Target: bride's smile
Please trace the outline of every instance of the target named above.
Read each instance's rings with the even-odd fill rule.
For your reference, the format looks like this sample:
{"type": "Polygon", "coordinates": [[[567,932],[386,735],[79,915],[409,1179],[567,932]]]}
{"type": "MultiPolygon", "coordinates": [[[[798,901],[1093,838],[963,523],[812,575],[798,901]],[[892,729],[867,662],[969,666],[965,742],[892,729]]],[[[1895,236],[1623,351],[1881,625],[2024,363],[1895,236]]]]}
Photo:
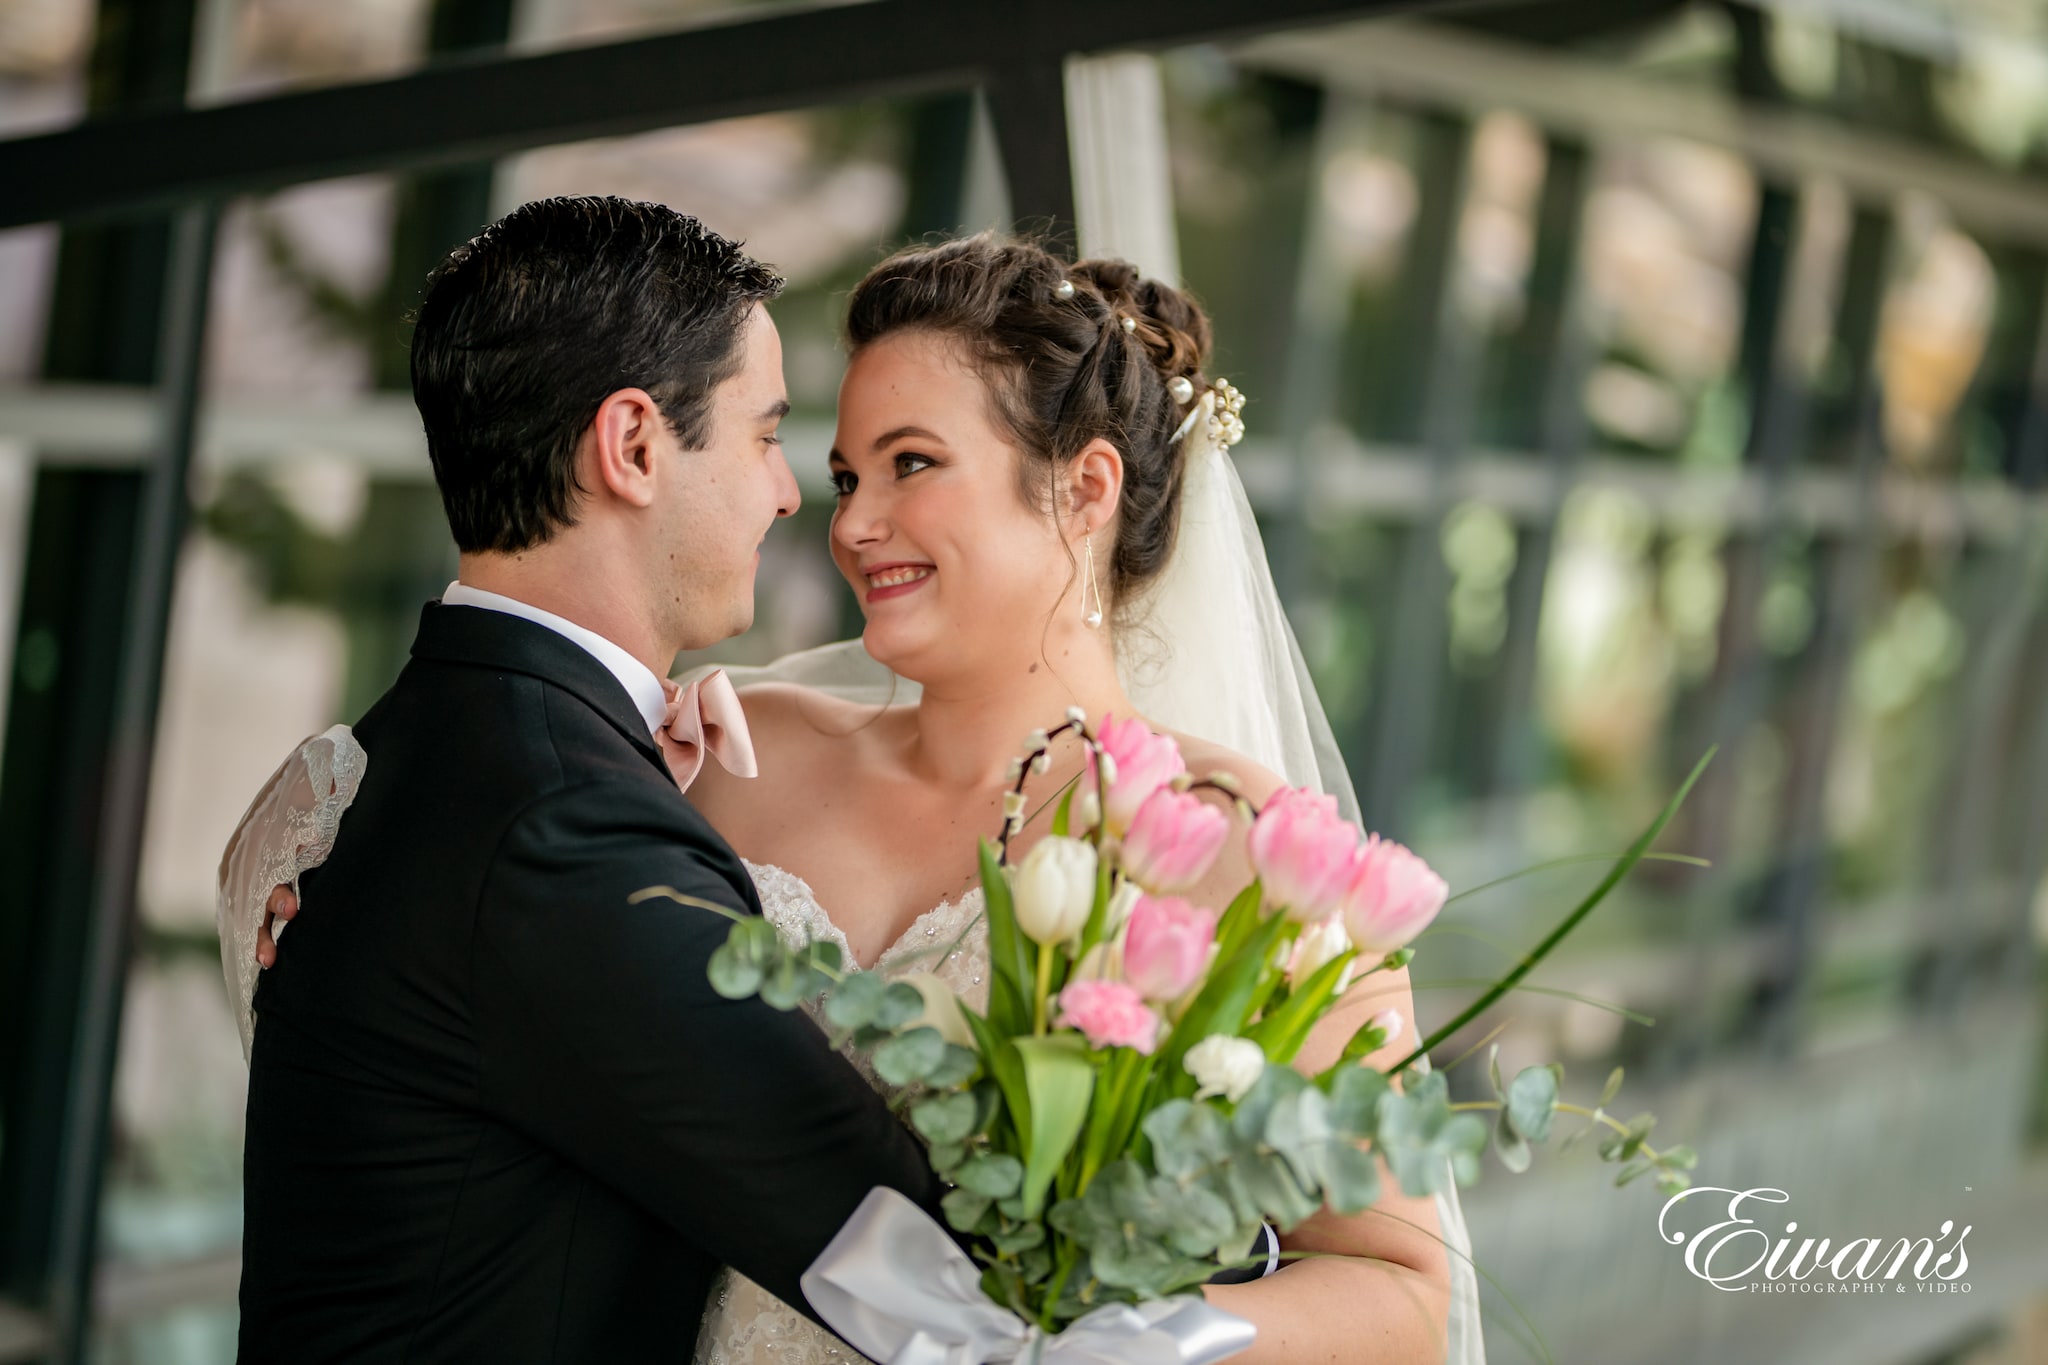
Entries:
{"type": "Polygon", "coordinates": [[[930,564],[909,564],[893,562],[861,570],[870,587],[863,600],[869,603],[900,596],[929,579],[935,571],[930,564]]]}

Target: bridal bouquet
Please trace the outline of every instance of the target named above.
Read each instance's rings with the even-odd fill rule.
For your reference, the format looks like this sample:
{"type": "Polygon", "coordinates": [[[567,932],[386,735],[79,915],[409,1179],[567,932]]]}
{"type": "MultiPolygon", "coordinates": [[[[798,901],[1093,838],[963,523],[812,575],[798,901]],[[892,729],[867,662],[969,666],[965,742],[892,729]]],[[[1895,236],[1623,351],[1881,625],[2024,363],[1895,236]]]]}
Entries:
{"type": "Polygon", "coordinates": [[[1600,1155],[1623,1165],[1618,1184],[1652,1171],[1668,1190],[1685,1186],[1692,1153],[1648,1146],[1649,1114],[1624,1124],[1605,1115],[1619,1070],[1592,1111],[1560,1102],[1561,1066],[1529,1066],[1504,1085],[1493,1068],[1494,1101],[1452,1105],[1444,1072],[1416,1070],[1428,1050],[1515,986],[1643,856],[1699,773],[1549,936],[1469,1008],[1384,1070],[1362,1063],[1404,1030],[1397,1011],[1382,1011],[1355,1030],[1336,1060],[1311,1076],[1291,1066],[1314,1027],[1360,978],[1406,965],[1415,939],[1447,901],[1447,884],[1410,850],[1349,825],[1328,796],[1285,789],[1254,810],[1225,775],[1195,779],[1173,741],[1134,719],[1090,727],[1078,709],[1014,763],[1000,838],[982,843],[981,878],[992,969],[986,1011],[971,1008],[929,973],[895,981],[847,969],[832,942],[788,943],[763,919],[738,917],[709,970],[719,993],[789,1008],[815,1000],[837,1043],[863,1049],[901,1100],[945,1181],[944,1216],[974,1249],[978,1268],[910,1202],[878,1190],[805,1281],[815,1307],[858,1347],[885,1358],[917,1331],[939,1341],[1057,1342],[1091,1334],[1215,1335],[1218,1317],[1244,1332],[1211,1360],[1248,1344],[1250,1325],[1176,1295],[1253,1258],[1267,1223],[1285,1231],[1324,1207],[1355,1214],[1381,1197],[1381,1162],[1410,1196],[1475,1181],[1488,1142],[1509,1170],[1524,1170],[1562,1108],[1613,1129],[1600,1155]],[[1024,774],[1048,768],[1051,740],[1071,730],[1086,744],[1087,766],[1056,806],[1051,831],[1012,866],[1008,845],[1024,824],[1024,774]],[[1253,881],[1221,907],[1186,898],[1211,870],[1238,820],[1245,822],[1253,881]]]}

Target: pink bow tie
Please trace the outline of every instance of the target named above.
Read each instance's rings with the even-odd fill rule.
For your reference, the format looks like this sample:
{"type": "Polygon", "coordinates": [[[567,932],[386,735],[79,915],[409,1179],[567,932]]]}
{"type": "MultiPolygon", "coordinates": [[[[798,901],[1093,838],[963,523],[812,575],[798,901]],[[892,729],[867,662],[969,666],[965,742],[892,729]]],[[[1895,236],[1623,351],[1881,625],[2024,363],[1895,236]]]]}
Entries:
{"type": "Polygon", "coordinates": [[[758,772],[746,718],[733,684],[722,670],[714,670],[685,688],[666,678],[662,683],[668,699],[664,721],[653,736],[679,788],[686,791],[701,771],[707,751],[718,759],[722,767],[735,776],[753,778],[758,772]]]}

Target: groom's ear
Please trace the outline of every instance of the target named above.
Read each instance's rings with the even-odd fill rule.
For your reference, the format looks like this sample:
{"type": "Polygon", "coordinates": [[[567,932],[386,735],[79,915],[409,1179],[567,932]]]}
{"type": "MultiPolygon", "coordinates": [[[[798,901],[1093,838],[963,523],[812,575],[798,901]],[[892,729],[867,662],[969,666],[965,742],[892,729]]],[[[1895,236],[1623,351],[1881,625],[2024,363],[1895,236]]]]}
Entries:
{"type": "Polygon", "coordinates": [[[1078,529],[1092,532],[1103,528],[1114,516],[1119,505],[1124,473],[1123,457],[1114,445],[1105,439],[1097,438],[1084,446],[1068,464],[1064,472],[1069,516],[1078,522],[1078,529]]]}
{"type": "Polygon", "coordinates": [[[579,481],[592,491],[603,489],[632,506],[643,508],[653,504],[656,456],[662,438],[672,438],[666,417],[656,402],[644,389],[628,388],[614,392],[603,400],[586,432],[579,455],[579,481]]]}

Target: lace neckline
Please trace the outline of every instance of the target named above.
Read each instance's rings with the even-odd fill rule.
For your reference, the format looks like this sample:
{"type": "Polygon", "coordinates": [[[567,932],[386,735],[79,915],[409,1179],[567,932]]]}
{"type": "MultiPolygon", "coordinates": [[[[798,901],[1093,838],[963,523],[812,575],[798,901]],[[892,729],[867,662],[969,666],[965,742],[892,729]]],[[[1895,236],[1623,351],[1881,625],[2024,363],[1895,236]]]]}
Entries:
{"type": "Polygon", "coordinates": [[[847,962],[860,970],[884,970],[914,951],[935,953],[952,941],[939,939],[942,926],[956,937],[962,930],[948,920],[965,922],[964,912],[971,908],[978,914],[983,889],[977,884],[957,899],[946,898],[914,919],[898,938],[884,948],[873,964],[863,967],[858,963],[845,933],[803,877],[777,865],[741,860],[758,884],[780,882],[785,893],[792,894],[808,909],[813,926],[839,945],[847,962]]]}

